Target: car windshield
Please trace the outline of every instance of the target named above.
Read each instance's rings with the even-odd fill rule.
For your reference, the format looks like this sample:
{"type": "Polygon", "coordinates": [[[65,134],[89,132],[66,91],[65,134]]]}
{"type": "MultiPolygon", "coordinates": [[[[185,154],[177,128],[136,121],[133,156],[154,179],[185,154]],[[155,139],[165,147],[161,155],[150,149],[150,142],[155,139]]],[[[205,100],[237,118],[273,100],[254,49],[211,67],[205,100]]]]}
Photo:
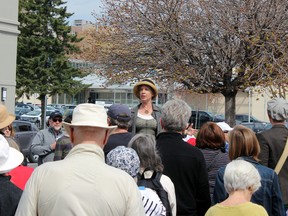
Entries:
{"type": "Polygon", "coordinates": [[[38,116],[42,113],[41,112],[40,110],[33,110],[35,111],[31,111],[26,114],[26,115],[33,116],[38,116]]]}

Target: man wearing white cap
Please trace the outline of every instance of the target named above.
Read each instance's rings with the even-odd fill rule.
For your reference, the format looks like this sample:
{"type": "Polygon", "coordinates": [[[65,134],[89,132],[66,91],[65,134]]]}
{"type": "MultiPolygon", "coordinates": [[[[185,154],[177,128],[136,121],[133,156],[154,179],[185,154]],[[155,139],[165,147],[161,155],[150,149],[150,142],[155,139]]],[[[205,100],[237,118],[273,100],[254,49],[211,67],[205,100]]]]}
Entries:
{"type": "Polygon", "coordinates": [[[21,164],[24,158],[22,153],[15,149],[11,147],[9,147],[9,145],[6,139],[1,135],[0,136],[0,214],[4,216],[14,216],[17,207],[21,196],[22,194],[22,190],[15,185],[10,181],[11,178],[7,173],[21,164]]]}
{"type": "MultiPolygon", "coordinates": [[[[285,146],[288,135],[288,130],[285,126],[285,122],[288,118],[288,102],[282,98],[276,98],[267,102],[267,112],[271,125],[272,123],[272,128],[257,134],[257,138],[259,142],[261,151],[259,157],[260,163],[270,168],[275,169],[276,166],[281,156],[285,146]]],[[[288,161],[286,160],[281,169],[279,173],[279,180],[284,203],[287,211],[288,205],[288,161]]]]}
{"type": "Polygon", "coordinates": [[[105,164],[103,148],[107,140],[110,133],[116,126],[108,126],[107,121],[107,115],[103,106],[85,103],[77,106],[74,110],[71,124],[64,123],[65,128],[70,137],[71,141],[74,146],[64,160],[46,163],[36,169],[27,183],[19,204],[16,214],[24,216],[31,215],[47,216],[64,215],[96,215],[103,216],[107,215],[120,216],[145,215],[139,191],[133,178],[123,171],[109,166],[105,164]]]}

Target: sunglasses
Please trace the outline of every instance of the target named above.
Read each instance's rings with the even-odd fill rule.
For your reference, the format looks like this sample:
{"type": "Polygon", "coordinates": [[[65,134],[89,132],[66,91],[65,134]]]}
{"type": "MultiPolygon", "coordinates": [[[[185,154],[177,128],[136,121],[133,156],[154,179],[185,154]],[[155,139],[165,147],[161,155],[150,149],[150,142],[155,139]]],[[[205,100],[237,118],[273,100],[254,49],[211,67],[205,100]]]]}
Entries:
{"type": "Polygon", "coordinates": [[[62,122],[62,119],[61,119],[56,118],[51,120],[54,122],[58,122],[56,121],[61,122],[62,122]]]}

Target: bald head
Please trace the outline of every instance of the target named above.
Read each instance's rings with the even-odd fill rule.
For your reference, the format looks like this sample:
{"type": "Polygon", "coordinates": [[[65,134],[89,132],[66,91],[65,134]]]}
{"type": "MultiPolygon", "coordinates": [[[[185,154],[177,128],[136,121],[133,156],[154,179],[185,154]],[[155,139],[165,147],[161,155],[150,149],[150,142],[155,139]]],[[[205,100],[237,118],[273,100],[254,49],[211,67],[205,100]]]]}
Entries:
{"type": "Polygon", "coordinates": [[[96,144],[103,148],[106,143],[109,136],[109,129],[99,128],[100,127],[81,126],[74,126],[70,128],[70,138],[73,145],[82,144],[96,144]]]}

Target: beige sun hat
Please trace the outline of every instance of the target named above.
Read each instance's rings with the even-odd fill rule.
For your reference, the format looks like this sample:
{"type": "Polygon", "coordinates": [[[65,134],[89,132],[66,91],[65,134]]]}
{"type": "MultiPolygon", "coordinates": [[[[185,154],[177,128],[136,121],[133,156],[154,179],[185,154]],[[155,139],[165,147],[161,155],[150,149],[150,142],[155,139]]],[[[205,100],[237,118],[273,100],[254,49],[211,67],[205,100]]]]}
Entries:
{"type": "Polygon", "coordinates": [[[19,151],[9,146],[8,142],[7,141],[4,136],[0,134],[0,174],[6,173],[10,171],[18,166],[23,162],[24,158],[23,154],[19,151]]]}
{"type": "Polygon", "coordinates": [[[105,106],[88,103],[84,103],[76,106],[73,111],[72,119],[71,123],[63,122],[66,131],[68,132],[70,127],[73,126],[86,126],[102,128],[114,130],[113,129],[117,128],[117,126],[108,126],[107,115],[104,107],[105,106]]]}
{"type": "Polygon", "coordinates": [[[15,119],[15,115],[11,114],[8,113],[6,106],[2,105],[0,105],[0,129],[1,129],[11,124],[15,119]]]}
{"type": "Polygon", "coordinates": [[[152,96],[153,99],[157,97],[158,93],[158,90],[155,84],[151,79],[147,78],[144,79],[135,84],[135,87],[134,85],[133,91],[135,96],[140,99],[140,91],[139,87],[143,85],[149,86],[153,91],[154,93],[153,98],[152,96]]]}

